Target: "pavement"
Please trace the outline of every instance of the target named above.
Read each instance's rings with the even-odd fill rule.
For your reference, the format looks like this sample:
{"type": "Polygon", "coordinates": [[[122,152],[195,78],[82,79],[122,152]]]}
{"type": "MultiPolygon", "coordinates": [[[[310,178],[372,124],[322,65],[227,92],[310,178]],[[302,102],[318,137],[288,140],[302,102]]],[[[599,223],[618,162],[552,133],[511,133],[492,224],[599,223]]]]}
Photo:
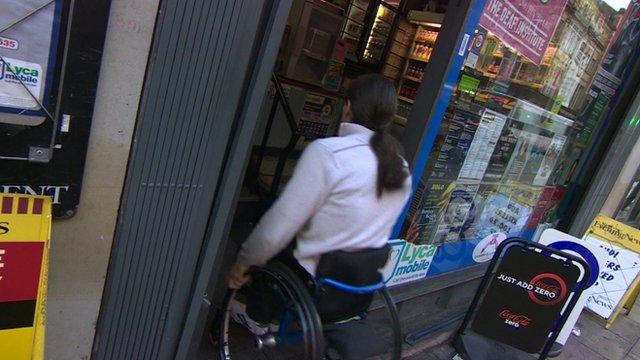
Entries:
{"type": "MultiPolygon", "coordinates": [[[[576,327],[581,335],[571,335],[561,355],[554,359],[561,360],[620,360],[624,359],[635,360],[640,360],[640,308],[637,304],[628,315],[620,315],[609,330],[604,327],[604,321],[588,311],[584,312],[580,318],[576,327]]],[[[420,343],[413,347],[405,347],[405,352],[404,360],[451,360],[456,355],[456,351],[450,344],[450,338],[443,335],[442,341],[439,345],[421,348],[420,343]]]]}

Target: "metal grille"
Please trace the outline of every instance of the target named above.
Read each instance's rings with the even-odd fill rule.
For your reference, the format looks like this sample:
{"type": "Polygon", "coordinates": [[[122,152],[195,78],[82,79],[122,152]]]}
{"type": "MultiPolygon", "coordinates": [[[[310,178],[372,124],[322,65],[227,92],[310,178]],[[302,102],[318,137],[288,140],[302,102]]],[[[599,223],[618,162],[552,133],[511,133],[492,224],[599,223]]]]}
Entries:
{"type": "Polygon", "coordinates": [[[95,359],[173,359],[182,326],[199,255],[224,160],[233,132],[236,113],[243,93],[263,9],[255,1],[165,0],[161,6],[140,110],[117,229],[93,352],[95,359]]]}

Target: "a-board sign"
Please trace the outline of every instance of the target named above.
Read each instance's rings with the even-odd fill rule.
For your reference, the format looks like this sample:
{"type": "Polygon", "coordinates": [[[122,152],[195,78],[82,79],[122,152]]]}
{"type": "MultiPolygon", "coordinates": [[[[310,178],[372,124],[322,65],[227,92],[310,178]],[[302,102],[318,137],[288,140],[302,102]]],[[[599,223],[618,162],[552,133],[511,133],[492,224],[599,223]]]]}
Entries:
{"type": "Polygon", "coordinates": [[[600,274],[601,270],[605,268],[606,260],[609,253],[602,248],[567,234],[554,229],[546,229],[542,234],[538,242],[551,248],[565,252],[583,259],[589,266],[591,275],[584,291],[578,299],[574,308],[571,312],[557,338],[555,343],[565,345],[594,288],[599,282],[600,274]]]}
{"type": "Polygon", "coordinates": [[[561,312],[581,274],[578,267],[563,260],[519,247],[507,249],[493,276],[473,321],[472,328],[476,333],[530,353],[535,353],[541,350],[556,325],[561,312]]]}
{"type": "Polygon", "coordinates": [[[51,223],[51,198],[45,197],[0,194],[0,358],[16,360],[33,360],[44,359],[44,343],[47,273],[48,253],[51,223]]]}
{"type": "Polygon", "coordinates": [[[609,325],[613,322],[626,298],[632,293],[637,284],[638,274],[640,270],[640,230],[633,228],[622,223],[602,215],[598,215],[587,230],[583,238],[585,242],[606,250],[608,254],[605,264],[599,275],[598,283],[594,285],[594,289],[587,301],[587,308],[604,318],[608,320],[609,325]]]}

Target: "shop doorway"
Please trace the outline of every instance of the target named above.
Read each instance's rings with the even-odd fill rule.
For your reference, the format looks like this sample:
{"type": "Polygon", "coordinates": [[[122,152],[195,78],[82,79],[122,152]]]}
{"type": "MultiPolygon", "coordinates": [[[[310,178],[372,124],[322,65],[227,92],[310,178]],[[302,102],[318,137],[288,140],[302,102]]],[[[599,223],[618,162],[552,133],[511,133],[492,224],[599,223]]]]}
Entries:
{"type": "MultiPolygon", "coordinates": [[[[209,324],[226,290],[224,275],[234,259],[239,247],[287,183],[301,153],[312,140],[337,135],[342,109],[344,92],[350,81],[363,74],[378,73],[392,80],[397,88],[398,107],[391,131],[400,140],[405,139],[405,128],[410,120],[423,123],[418,126],[425,130],[430,108],[424,104],[433,104],[440,87],[440,81],[434,81],[432,92],[419,90],[425,79],[442,79],[451,59],[451,52],[461,31],[470,2],[451,7],[448,1],[386,1],[374,0],[324,1],[293,0],[276,61],[262,104],[244,179],[242,184],[227,240],[219,251],[207,292],[211,295],[211,309],[204,324],[209,324]],[[443,37],[452,41],[447,42],[436,51],[443,37]],[[421,103],[421,108],[414,110],[415,103],[421,103]]],[[[195,348],[201,357],[212,356],[208,325],[203,330],[195,348]]],[[[405,143],[419,144],[419,140],[413,139],[405,143]]],[[[413,148],[408,153],[415,153],[417,149],[413,148]]]]}

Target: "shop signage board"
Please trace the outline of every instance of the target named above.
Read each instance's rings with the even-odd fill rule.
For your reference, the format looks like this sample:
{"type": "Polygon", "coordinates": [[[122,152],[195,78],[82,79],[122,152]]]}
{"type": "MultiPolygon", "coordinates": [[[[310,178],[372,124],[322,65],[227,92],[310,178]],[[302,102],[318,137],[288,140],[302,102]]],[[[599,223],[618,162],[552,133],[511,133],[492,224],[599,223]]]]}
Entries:
{"type": "Polygon", "coordinates": [[[524,56],[536,64],[540,64],[550,42],[554,34],[568,0],[550,0],[542,1],[520,0],[488,0],[480,20],[479,24],[498,36],[502,40],[514,48],[524,56]]]}
{"type": "Polygon", "coordinates": [[[44,359],[44,343],[48,255],[51,224],[51,199],[47,197],[16,195],[0,195],[0,341],[1,357],[14,360],[33,360],[44,359]]]}
{"type": "Polygon", "coordinates": [[[3,9],[0,15],[0,112],[17,114],[21,114],[22,125],[37,125],[44,120],[45,112],[41,109],[40,104],[47,108],[50,101],[50,96],[52,91],[59,32],[62,0],[43,1],[39,0],[5,0],[3,4],[3,9]],[[40,115],[35,118],[24,115],[40,115]]]}
{"type": "Polygon", "coordinates": [[[515,247],[507,250],[499,264],[486,291],[485,296],[477,311],[471,327],[476,333],[527,352],[535,353],[541,350],[553,330],[573,288],[579,279],[581,270],[575,266],[566,266],[564,261],[544,254],[515,247]]]}
{"type": "Polygon", "coordinates": [[[392,248],[388,262],[382,273],[387,286],[394,286],[418,280],[425,278],[437,248],[435,245],[415,245],[404,240],[394,240],[390,242],[392,248]]]}
{"type": "Polygon", "coordinates": [[[595,285],[592,293],[587,300],[587,308],[607,320],[607,328],[613,323],[623,306],[629,299],[634,290],[638,286],[640,267],[640,230],[631,227],[602,215],[598,215],[593,221],[582,239],[592,245],[606,250],[608,254],[604,267],[600,272],[598,281],[595,285]]]}
{"type": "Polygon", "coordinates": [[[595,286],[599,284],[600,273],[605,267],[608,252],[603,248],[554,229],[546,229],[542,234],[539,241],[542,244],[554,249],[563,251],[581,258],[586,261],[590,268],[591,274],[587,287],[581,295],[558,336],[556,342],[564,345],[568,339],[583,309],[595,286]]]}

